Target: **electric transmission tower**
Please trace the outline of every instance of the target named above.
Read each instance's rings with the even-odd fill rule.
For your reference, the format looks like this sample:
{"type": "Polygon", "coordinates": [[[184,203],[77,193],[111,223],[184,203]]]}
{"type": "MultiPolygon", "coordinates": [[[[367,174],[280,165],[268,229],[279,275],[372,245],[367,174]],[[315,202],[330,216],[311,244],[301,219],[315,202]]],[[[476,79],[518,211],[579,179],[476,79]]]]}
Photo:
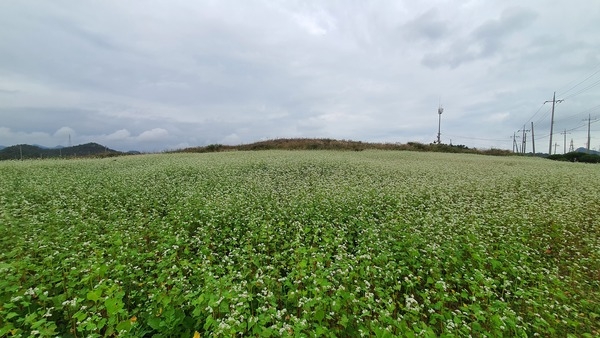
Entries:
{"type": "Polygon", "coordinates": [[[569,152],[574,152],[574,148],[573,139],[571,139],[569,148],[569,152]]]}

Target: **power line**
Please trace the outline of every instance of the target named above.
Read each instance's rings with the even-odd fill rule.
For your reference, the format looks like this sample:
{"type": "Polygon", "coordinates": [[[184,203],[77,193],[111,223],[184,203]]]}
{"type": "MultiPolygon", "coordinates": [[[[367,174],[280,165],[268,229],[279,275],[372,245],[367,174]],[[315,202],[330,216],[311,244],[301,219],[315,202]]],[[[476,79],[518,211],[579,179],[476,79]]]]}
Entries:
{"type": "Polygon", "coordinates": [[[544,106],[544,104],[541,104],[539,108],[537,110],[533,115],[533,116],[528,119],[525,123],[526,124],[532,120],[541,110],[544,106]]]}
{"type": "MultiPolygon", "coordinates": [[[[589,79],[595,75],[599,73],[600,73],[600,69],[598,69],[598,70],[594,72],[583,80],[578,83],[570,88],[566,91],[561,93],[561,95],[565,95],[566,94],[589,79]]],[[[599,63],[598,65],[600,65],[599,63]]]]}
{"type": "MultiPolygon", "coordinates": [[[[552,144],[555,121],[555,105],[566,100],[574,97],[588,90],[600,85],[600,79],[594,77],[600,73],[600,62],[592,68],[592,73],[576,83],[572,85],[576,80],[572,81],[563,87],[571,86],[565,91],[559,91],[563,98],[558,100],[556,98],[556,92],[554,92],[552,100],[548,100],[544,102],[526,122],[526,124],[539,116],[539,118],[532,123],[531,131],[533,131],[533,125],[538,124],[547,118],[548,115],[551,114],[550,123],[550,133],[545,135],[534,137],[533,132],[532,133],[532,142],[535,143],[535,140],[541,140],[549,137],[549,154],[552,154],[552,148],[557,146],[552,144]],[[551,102],[553,106],[540,115],[540,113],[545,104],[551,102]]],[[[580,117],[581,114],[588,113],[600,107],[600,104],[584,111],[559,119],[555,122],[559,122],[562,124],[572,119],[580,117]]],[[[571,131],[576,131],[586,126],[584,125],[578,125],[570,129],[564,128],[564,132],[565,138],[567,133],[571,131]]],[[[592,121],[588,118],[588,130],[592,121]]],[[[525,131],[525,125],[523,129],[518,131],[525,131]]]]}
{"type": "Polygon", "coordinates": [[[535,120],[535,124],[539,124],[539,123],[547,118],[551,111],[551,108],[547,108],[549,109],[544,113],[544,115],[540,117],[536,122],[535,120]]]}
{"type": "Polygon", "coordinates": [[[477,140],[484,141],[504,142],[508,141],[505,139],[496,139],[480,138],[463,136],[451,135],[447,135],[446,133],[446,136],[454,138],[463,139],[477,140]]]}
{"type": "Polygon", "coordinates": [[[600,104],[596,106],[592,107],[583,111],[577,113],[563,118],[564,119],[558,120],[556,121],[558,122],[562,122],[566,120],[578,118],[580,118],[580,116],[579,115],[591,113],[593,111],[598,108],[600,108],[600,104]]]}
{"type": "Polygon", "coordinates": [[[537,136],[536,135],[535,140],[542,140],[547,138],[551,135],[548,134],[546,134],[542,136],[537,136]]]}
{"type": "Polygon", "coordinates": [[[579,91],[564,98],[565,99],[571,98],[584,92],[596,86],[600,85],[600,80],[598,80],[591,85],[579,91]]]}
{"type": "Polygon", "coordinates": [[[580,125],[576,127],[569,129],[566,130],[567,132],[571,131],[575,131],[582,128],[586,126],[585,124],[581,125],[580,125]]]}

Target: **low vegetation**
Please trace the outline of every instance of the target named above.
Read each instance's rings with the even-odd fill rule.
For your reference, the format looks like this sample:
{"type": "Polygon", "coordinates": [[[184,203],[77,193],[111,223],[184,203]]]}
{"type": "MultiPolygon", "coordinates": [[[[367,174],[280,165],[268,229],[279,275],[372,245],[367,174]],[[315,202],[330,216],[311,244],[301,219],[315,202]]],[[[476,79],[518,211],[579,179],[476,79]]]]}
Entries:
{"type": "Polygon", "coordinates": [[[564,154],[557,154],[547,157],[552,160],[563,161],[573,162],[590,163],[600,163],[600,155],[596,154],[590,154],[583,152],[571,152],[564,154]]]}
{"type": "Polygon", "coordinates": [[[298,138],[296,139],[279,139],[269,140],[235,146],[218,144],[213,144],[202,147],[193,147],[180,150],[175,152],[185,152],[198,153],[232,151],[269,150],[349,150],[353,151],[374,150],[391,150],[410,151],[433,152],[460,153],[471,153],[491,155],[508,155],[512,153],[506,150],[495,149],[481,150],[468,147],[464,145],[430,144],[424,144],[416,142],[408,142],[407,144],[393,143],[372,143],[366,142],[345,140],[323,139],[298,138]]]}
{"type": "Polygon", "coordinates": [[[258,151],[199,154],[162,154],[100,159],[29,161],[7,161],[0,164],[0,336],[89,337],[133,336],[138,337],[315,337],[555,336],[591,337],[600,335],[600,219],[596,213],[600,200],[600,173],[595,166],[547,161],[537,158],[367,150],[359,152],[258,151]]]}

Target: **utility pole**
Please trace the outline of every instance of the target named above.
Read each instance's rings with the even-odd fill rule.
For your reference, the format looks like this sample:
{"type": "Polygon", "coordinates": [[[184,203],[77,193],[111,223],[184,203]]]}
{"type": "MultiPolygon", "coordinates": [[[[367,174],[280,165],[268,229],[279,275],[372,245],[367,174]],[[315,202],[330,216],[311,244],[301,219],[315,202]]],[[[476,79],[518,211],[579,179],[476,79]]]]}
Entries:
{"type": "Polygon", "coordinates": [[[516,132],[514,132],[512,137],[513,141],[513,153],[519,152],[519,150],[518,145],[516,141],[519,136],[516,135],[516,132]]]}
{"type": "MultiPolygon", "coordinates": [[[[587,122],[588,120],[588,128],[587,143],[586,147],[587,151],[587,153],[590,153],[591,132],[590,127],[591,127],[591,123],[592,119],[591,118],[591,114],[589,114],[588,117],[587,122]]],[[[594,121],[598,120],[599,119],[595,118],[594,121]]],[[[582,121],[587,121],[585,120],[584,120],[582,121]]]]}
{"type": "Polygon", "coordinates": [[[533,155],[535,156],[536,153],[535,148],[534,130],[534,125],[532,121],[531,124],[531,132],[533,155]]]}
{"type": "Polygon", "coordinates": [[[564,135],[564,149],[563,154],[566,154],[566,135],[571,133],[567,133],[567,131],[565,128],[564,132],[561,132],[562,135],[564,135]]]}
{"type": "Polygon", "coordinates": [[[555,96],[555,92],[554,92],[552,101],[545,101],[544,104],[550,102],[552,102],[552,108],[551,119],[550,132],[549,151],[549,155],[553,154],[552,153],[552,142],[553,130],[554,118],[555,104],[558,103],[565,101],[563,100],[556,100],[555,96]]]}
{"type": "Polygon", "coordinates": [[[587,145],[587,152],[589,155],[590,151],[591,135],[590,135],[591,117],[590,113],[588,117],[588,128],[587,145]]]}
{"type": "Polygon", "coordinates": [[[526,133],[531,130],[526,130],[524,125],[522,130],[521,130],[523,134],[522,135],[522,145],[521,150],[522,154],[525,154],[526,152],[526,133]]]}
{"type": "Polygon", "coordinates": [[[556,154],[556,149],[559,144],[557,143],[555,143],[554,146],[554,154],[556,154]]]}

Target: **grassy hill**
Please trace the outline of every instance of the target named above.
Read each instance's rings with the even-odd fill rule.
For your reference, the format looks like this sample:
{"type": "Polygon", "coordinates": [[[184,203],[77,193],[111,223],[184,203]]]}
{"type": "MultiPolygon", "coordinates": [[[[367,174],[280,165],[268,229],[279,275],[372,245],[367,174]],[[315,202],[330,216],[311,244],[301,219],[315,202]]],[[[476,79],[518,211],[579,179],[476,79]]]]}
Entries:
{"type": "Polygon", "coordinates": [[[99,144],[95,143],[87,143],[70,147],[58,148],[45,148],[38,146],[24,144],[7,147],[0,150],[0,160],[45,158],[64,157],[101,157],[118,155],[122,153],[99,144]]]}
{"type": "Polygon", "coordinates": [[[269,150],[343,150],[360,151],[369,149],[390,150],[398,150],[432,152],[463,153],[471,153],[493,155],[508,155],[512,153],[507,150],[494,149],[486,150],[480,150],[473,148],[469,148],[463,145],[429,144],[424,144],[416,142],[408,142],[407,144],[391,143],[374,143],[346,140],[323,139],[293,138],[289,139],[284,138],[280,139],[269,140],[252,143],[232,146],[233,145],[212,144],[207,146],[186,148],[174,152],[186,152],[197,153],[230,151],[269,150]]]}
{"type": "MultiPolygon", "coordinates": [[[[205,146],[191,147],[170,152],[179,153],[199,153],[233,151],[280,150],[325,150],[360,151],[369,149],[429,152],[460,153],[467,153],[488,155],[505,156],[514,154],[508,150],[496,149],[490,149],[482,150],[461,145],[435,144],[426,144],[415,142],[409,142],[405,144],[395,143],[375,143],[347,140],[339,140],[324,138],[313,139],[309,138],[283,138],[238,145],[231,145],[213,144],[205,146]]],[[[63,158],[82,157],[101,157],[132,154],[136,154],[139,152],[131,152],[125,153],[117,151],[96,143],[89,143],[75,146],[48,148],[36,145],[23,144],[0,148],[0,160],[31,159],[63,157],[63,158]]]]}

